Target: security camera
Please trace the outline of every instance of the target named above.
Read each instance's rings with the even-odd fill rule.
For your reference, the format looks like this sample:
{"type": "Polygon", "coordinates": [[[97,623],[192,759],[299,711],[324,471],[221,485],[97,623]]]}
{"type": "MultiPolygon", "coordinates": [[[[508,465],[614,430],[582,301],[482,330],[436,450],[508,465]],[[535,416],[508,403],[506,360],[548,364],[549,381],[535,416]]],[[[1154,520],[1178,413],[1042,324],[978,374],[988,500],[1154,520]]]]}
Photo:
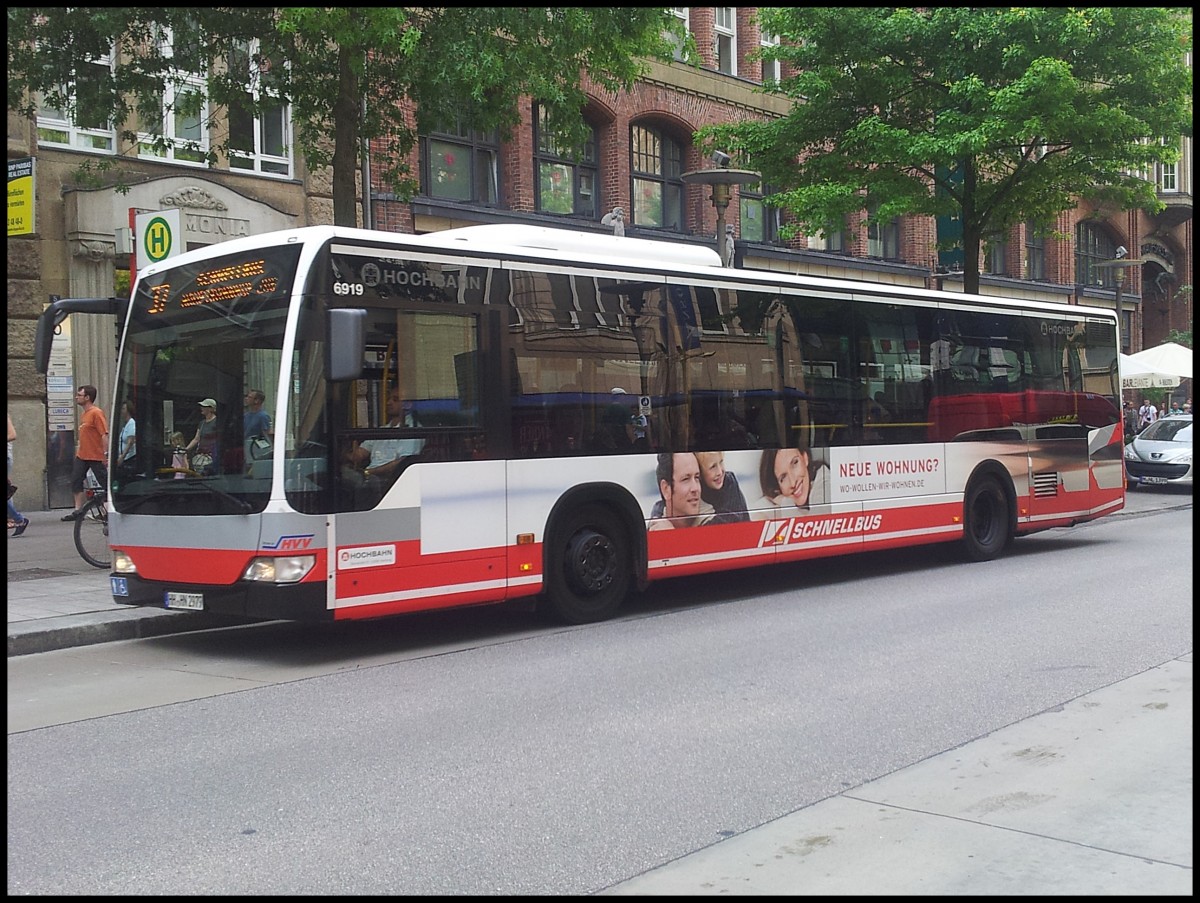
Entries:
{"type": "Polygon", "coordinates": [[[1127,255],[1127,249],[1123,246],[1118,246],[1115,252],[1116,259],[1124,259],[1127,255]]]}
{"type": "Polygon", "coordinates": [[[719,167],[726,168],[728,167],[732,159],[730,155],[720,150],[715,150],[712,154],[711,158],[713,163],[719,167]]]}

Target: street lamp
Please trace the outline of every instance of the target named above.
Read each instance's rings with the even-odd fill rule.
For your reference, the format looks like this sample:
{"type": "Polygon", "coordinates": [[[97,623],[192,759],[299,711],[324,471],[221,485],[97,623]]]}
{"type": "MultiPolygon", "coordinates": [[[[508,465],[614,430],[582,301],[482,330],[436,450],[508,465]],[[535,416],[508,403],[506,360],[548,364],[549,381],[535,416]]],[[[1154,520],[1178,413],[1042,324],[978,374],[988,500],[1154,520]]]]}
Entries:
{"type": "MultiPolygon", "coordinates": [[[[1110,269],[1114,270],[1115,288],[1115,307],[1117,315],[1117,346],[1118,354],[1122,353],[1122,320],[1123,316],[1122,303],[1123,286],[1125,275],[1125,267],[1140,266],[1144,261],[1140,259],[1127,257],[1127,251],[1124,246],[1120,246],[1116,249],[1114,259],[1098,263],[1096,268],[1110,269]]],[[[1130,340],[1132,345],[1132,338],[1130,334],[1130,340]]]]}
{"type": "MultiPolygon", "coordinates": [[[[1116,249],[1114,259],[1095,264],[1099,268],[1114,270],[1115,288],[1115,307],[1117,315],[1117,323],[1118,401],[1122,396],[1124,389],[1123,378],[1120,373],[1120,360],[1123,352],[1122,333],[1122,321],[1123,317],[1122,302],[1122,293],[1126,267],[1142,265],[1143,261],[1139,259],[1127,257],[1127,251],[1124,246],[1120,246],[1116,249]]],[[[1132,334],[1130,340],[1132,346],[1132,334]]]]}
{"type": "Polygon", "coordinates": [[[681,179],[687,184],[703,184],[712,186],[711,200],[717,214],[717,223],[716,234],[717,248],[723,266],[732,266],[733,261],[732,246],[732,235],[727,236],[727,232],[732,232],[731,228],[727,229],[725,220],[727,208],[731,199],[731,186],[735,184],[742,185],[755,183],[761,181],[761,173],[751,171],[728,168],[731,161],[730,155],[718,150],[712,154],[713,162],[717,164],[716,168],[696,170],[681,174],[681,179]]]}

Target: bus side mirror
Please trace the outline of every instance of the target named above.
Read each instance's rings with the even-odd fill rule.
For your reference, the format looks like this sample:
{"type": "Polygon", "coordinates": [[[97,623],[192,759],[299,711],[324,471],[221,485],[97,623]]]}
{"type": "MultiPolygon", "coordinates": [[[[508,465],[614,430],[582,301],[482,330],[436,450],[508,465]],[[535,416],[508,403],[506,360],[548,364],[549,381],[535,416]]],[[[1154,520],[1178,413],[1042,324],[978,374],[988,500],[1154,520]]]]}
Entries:
{"type": "Polygon", "coordinates": [[[50,295],[50,302],[39,316],[36,325],[34,348],[34,362],[36,373],[47,374],[54,336],[63,322],[73,313],[105,314],[118,317],[118,328],[123,327],[129,300],[115,297],[103,298],[62,298],[57,295],[50,295]]]}
{"type": "Polygon", "coordinates": [[[34,350],[35,371],[45,376],[47,372],[54,335],[58,327],[67,318],[67,312],[59,310],[56,306],[46,310],[37,320],[36,327],[34,350]]]}
{"type": "Polygon", "coordinates": [[[365,309],[338,308],[329,310],[327,350],[328,378],[332,381],[356,380],[362,377],[365,348],[365,332],[367,313],[365,309]]]}

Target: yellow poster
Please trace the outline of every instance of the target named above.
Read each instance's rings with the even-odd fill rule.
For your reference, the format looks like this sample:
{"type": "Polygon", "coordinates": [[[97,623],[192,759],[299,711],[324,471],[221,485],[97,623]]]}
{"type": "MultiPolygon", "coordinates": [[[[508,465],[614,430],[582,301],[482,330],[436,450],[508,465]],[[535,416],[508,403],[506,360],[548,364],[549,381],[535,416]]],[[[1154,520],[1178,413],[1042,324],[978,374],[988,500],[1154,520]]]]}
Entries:
{"type": "Polygon", "coordinates": [[[8,160],[8,237],[35,233],[35,181],[34,176],[35,160],[31,157],[8,160]]]}

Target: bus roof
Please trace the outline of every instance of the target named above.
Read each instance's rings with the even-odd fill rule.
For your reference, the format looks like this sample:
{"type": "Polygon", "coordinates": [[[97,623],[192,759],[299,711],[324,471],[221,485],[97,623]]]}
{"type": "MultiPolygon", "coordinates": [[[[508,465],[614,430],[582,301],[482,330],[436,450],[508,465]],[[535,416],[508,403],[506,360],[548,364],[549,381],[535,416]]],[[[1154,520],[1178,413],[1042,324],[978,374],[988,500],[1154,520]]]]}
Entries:
{"type": "Polygon", "coordinates": [[[595,265],[653,272],[677,271],[683,277],[726,280],[757,288],[792,286],[865,300],[883,297],[906,298],[939,306],[973,305],[1011,309],[1015,308],[1058,316],[1115,319],[1115,310],[1013,297],[961,293],[838,277],[788,273],[783,271],[722,267],[719,255],[710,247],[669,240],[660,241],[533,225],[500,223],[459,227],[419,235],[327,225],[308,226],[238,238],[196,249],[144,268],[138,276],[150,275],[183,263],[252,250],[270,244],[318,245],[337,240],[456,254],[550,260],[565,265],[595,265]]]}

